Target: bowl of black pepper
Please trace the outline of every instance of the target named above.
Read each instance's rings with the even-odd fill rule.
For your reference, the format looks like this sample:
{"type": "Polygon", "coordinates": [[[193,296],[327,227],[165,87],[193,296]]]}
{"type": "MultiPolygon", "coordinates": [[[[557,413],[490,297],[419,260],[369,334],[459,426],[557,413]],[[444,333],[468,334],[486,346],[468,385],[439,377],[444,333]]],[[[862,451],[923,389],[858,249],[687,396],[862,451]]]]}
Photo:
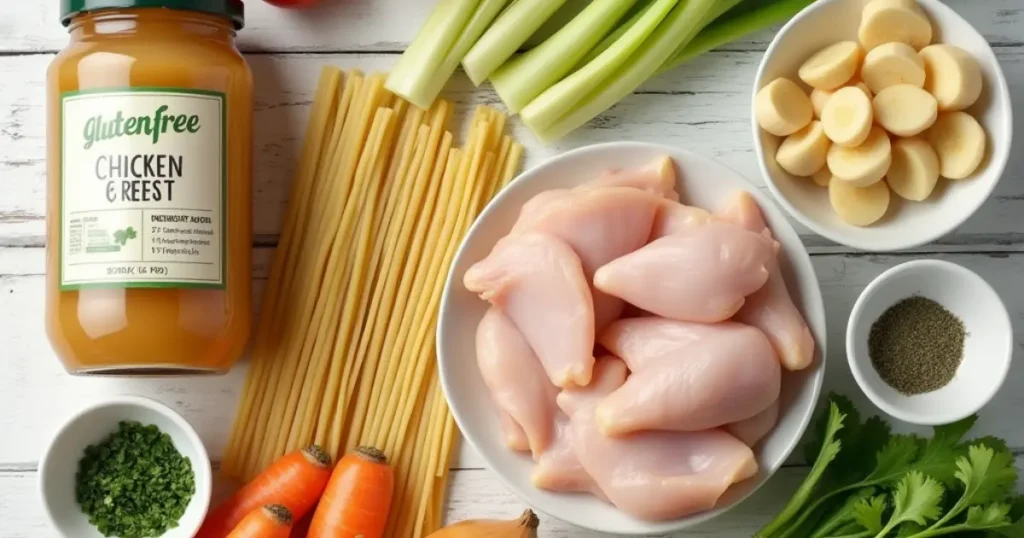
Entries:
{"type": "Polygon", "coordinates": [[[88,407],[68,419],[58,430],[40,461],[40,489],[45,510],[54,528],[63,536],[78,538],[118,537],[123,538],[192,538],[206,515],[211,496],[212,478],[210,460],[199,436],[183,417],[161,403],[143,397],[119,396],[88,407]]]}
{"type": "Polygon", "coordinates": [[[914,260],[886,270],[866,288],[855,304],[848,323],[846,346],[850,368],[859,386],[874,404],[894,418],[914,424],[933,425],[952,423],[980,410],[996,395],[1007,375],[1013,355],[1013,331],[1009,315],[997,292],[979,275],[961,266],[941,260],[914,260]]]}

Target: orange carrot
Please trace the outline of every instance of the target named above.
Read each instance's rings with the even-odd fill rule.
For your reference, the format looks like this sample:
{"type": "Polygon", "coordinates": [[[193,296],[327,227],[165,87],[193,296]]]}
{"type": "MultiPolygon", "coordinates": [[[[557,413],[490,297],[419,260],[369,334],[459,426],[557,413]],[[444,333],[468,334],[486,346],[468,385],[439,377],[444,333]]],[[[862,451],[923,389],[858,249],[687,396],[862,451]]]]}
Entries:
{"type": "Polygon", "coordinates": [[[385,532],[394,489],[394,471],[387,463],[385,455],[377,448],[361,447],[341,459],[334,471],[313,517],[307,538],[354,538],[360,535],[364,538],[380,538],[385,532]]]}
{"type": "Polygon", "coordinates": [[[281,505],[266,505],[250,512],[231,532],[226,538],[290,538],[292,527],[292,515],[289,509],[281,505]]]}
{"type": "Polygon", "coordinates": [[[264,471],[209,514],[195,538],[225,538],[236,525],[251,512],[267,504],[279,504],[289,509],[294,518],[300,519],[315,506],[331,475],[331,458],[319,447],[314,445],[282,456],[264,471]]]}

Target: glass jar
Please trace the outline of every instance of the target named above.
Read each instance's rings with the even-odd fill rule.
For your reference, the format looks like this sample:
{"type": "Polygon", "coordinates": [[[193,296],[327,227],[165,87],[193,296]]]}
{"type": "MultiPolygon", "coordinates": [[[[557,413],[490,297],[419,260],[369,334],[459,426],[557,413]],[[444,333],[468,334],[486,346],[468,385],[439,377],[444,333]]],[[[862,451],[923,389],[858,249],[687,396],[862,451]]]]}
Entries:
{"type": "Polygon", "coordinates": [[[158,374],[226,371],[241,356],[250,332],[251,270],[251,198],[252,72],[235,46],[236,32],[244,25],[242,0],[62,0],[62,21],[70,33],[70,43],[52,62],[47,73],[47,259],[46,328],[52,346],[68,371],[77,374],[158,374]]]}

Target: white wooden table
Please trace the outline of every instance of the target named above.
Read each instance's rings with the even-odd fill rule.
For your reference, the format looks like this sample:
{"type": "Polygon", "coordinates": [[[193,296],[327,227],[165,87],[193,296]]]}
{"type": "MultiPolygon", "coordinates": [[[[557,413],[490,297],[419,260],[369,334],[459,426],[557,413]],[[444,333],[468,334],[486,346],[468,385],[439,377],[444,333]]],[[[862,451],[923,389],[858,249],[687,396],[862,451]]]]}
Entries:
{"type": "MultiPolygon", "coordinates": [[[[44,445],[61,419],[93,399],[117,393],[149,395],[177,408],[197,428],[214,457],[222,451],[230,428],[245,367],[241,365],[226,376],[213,378],[125,379],[73,378],[66,374],[52,353],[43,331],[45,219],[45,69],[68,37],[60,25],[57,0],[0,0],[0,538],[49,538],[57,534],[48,528],[36,490],[37,462],[44,445]]],[[[433,0],[324,0],[322,7],[302,13],[277,10],[257,0],[248,0],[248,24],[239,39],[255,74],[255,289],[262,292],[319,68],[326,63],[367,71],[388,69],[424,20],[433,0]]],[[[917,258],[940,258],[962,264],[985,277],[1003,297],[1017,326],[1017,347],[1024,349],[1024,161],[1024,4],[1021,0],[947,0],[988,38],[1007,75],[1017,112],[1018,141],[1007,172],[995,194],[975,216],[954,233],[912,252],[873,256],[833,244],[802,227],[798,228],[812,253],[826,303],[829,328],[827,388],[850,394],[866,413],[871,408],[853,382],[845,360],[842,337],[853,302],[868,282],[887,268],[917,258]]],[[[748,118],[750,84],[771,32],[729,45],[653,82],[569,138],[551,147],[541,147],[523,127],[515,125],[516,136],[528,147],[527,167],[565,150],[595,142],[629,139],[673,144],[721,160],[759,184],[748,118]]],[[[524,506],[495,479],[472,450],[464,447],[454,459],[448,506],[448,518],[516,516],[524,506]]],[[[688,532],[687,536],[748,537],[778,510],[807,470],[795,459],[753,498],[720,519],[688,532]]],[[[976,432],[1004,437],[1019,454],[1024,454],[1024,362],[1017,360],[1002,391],[983,412],[976,432]]],[[[480,102],[498,103],[490,89],[475,90],[461,74],[448,87],[447,94],[463,111],[480,102]]],[[[547,518],[540,534],[545,537],[588,537],[596,535],[547,518]]]]}

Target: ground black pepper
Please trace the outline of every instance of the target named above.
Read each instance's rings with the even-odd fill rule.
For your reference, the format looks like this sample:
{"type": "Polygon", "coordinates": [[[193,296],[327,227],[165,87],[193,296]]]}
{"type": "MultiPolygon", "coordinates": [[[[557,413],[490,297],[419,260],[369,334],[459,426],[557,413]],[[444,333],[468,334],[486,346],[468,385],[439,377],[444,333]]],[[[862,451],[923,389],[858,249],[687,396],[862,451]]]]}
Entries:
{"type": "Polygon", "coordinates": [[[912,296],[898,302],[887,310],[875,321],[870,330],[868,345],[871,362],[882,379],[893,388],[906,395],[915,395],[933,391],[943,387],[953,379],[962,360],[966,333],[963,322],[938,303],[930,299],[918,296],[912,296]]]}

